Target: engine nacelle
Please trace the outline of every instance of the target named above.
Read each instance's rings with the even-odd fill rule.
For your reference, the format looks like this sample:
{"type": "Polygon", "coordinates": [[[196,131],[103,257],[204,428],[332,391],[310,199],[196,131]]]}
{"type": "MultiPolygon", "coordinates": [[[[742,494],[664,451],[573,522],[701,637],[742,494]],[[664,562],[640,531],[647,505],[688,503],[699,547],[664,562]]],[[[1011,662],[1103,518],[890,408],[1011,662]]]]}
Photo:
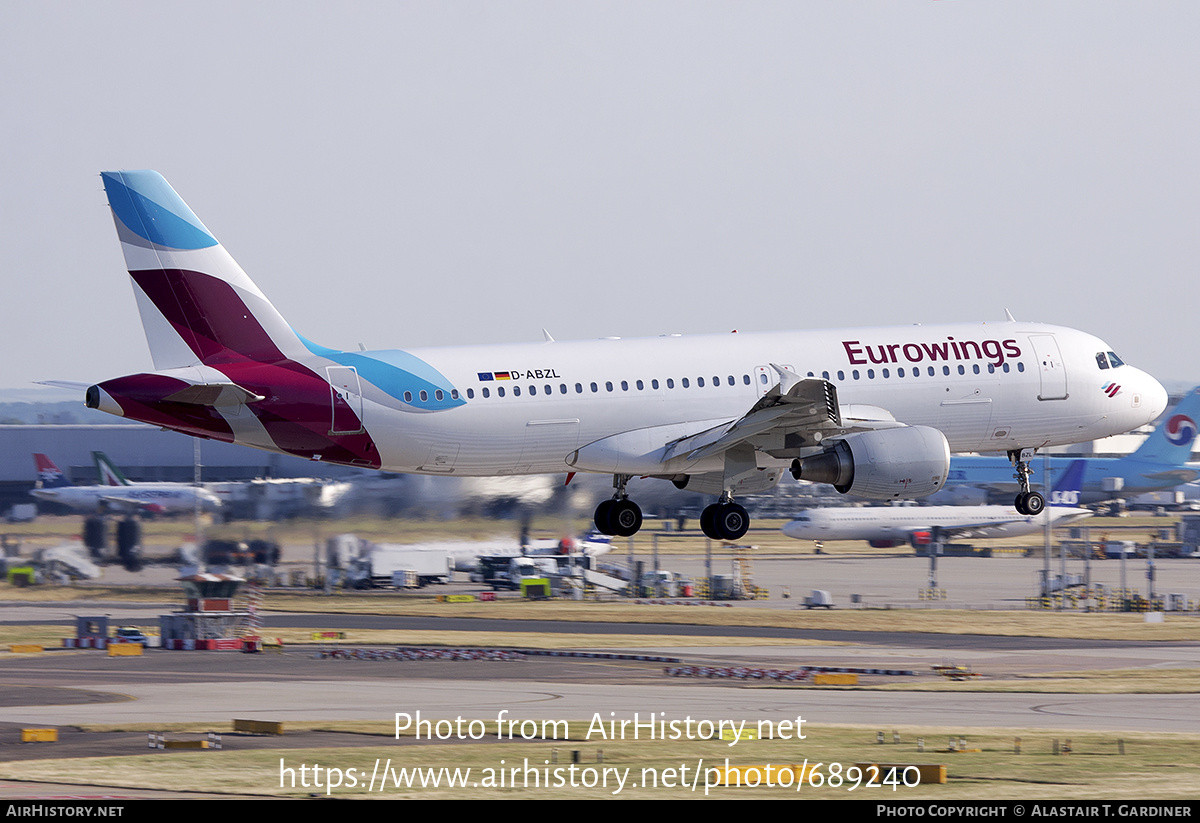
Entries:
{"type": "Polygon", "coordinates": [[[947,440],[941,431],[930,427],[910,426],[851,434],[840,440],[822,453],[793,461],[791,471],[796,479],[832,484],[838,492],[879,500],[910,499],[924,497],[939,491],[945,482],[949,468],[950,452],[947,440]]]}

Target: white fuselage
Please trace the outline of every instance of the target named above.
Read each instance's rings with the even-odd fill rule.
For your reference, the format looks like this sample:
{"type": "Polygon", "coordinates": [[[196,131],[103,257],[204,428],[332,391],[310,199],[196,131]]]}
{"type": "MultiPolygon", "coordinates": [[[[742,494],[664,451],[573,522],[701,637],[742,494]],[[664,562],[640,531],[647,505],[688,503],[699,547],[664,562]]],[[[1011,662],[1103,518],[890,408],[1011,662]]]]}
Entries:
{"type": "MultiPolygon", "coordinates": [[[[952,451],[1003,451],[1072,443],[1115,435],[1150,421],[1165,408],[1166,394],[1154,378],[1129,365],[1101,372],[1095,356],[1111,348],[1097,337],[1071,329],[1027,323],[999,323],[603,340],[412,350],[406,353],[440,372],[464,402],[454,408],[424,409],[397,401],[363,379],[361,420],[377,444],[382,468],[394,471],[483,475],[613,470],[611,466],[578,458],[575,451],[595,441],[630,432],[646,431],[645,444],[635,443],[629,473],[720,471],[719,455],[702,465],[661,466],[654,451],[669,442],[739,418],[780,379],[771,364],[783,365],[800,376],[824,377],[836,386],[841,407],[864,405],[884,410],[902,424],[931,426],[944,432],[952,451]],[[1116,378],[1123,388],[1112,397],[1100,387],[1116,378]]],[[[759,465],[771,464],[760,445],[759,465]]]]}
{"type": "Polygon", "coordinates": [[[887,506],[813,509],[804,511],[782,528],[784,535],[797,539],[827,541],[850,540],[907,542],[914,533],[931,531],[936,526],[957,537],[993,538],[1025,535],[1043,529],[1048,519],[1052,525],[1061,525],[1091,516],[1092,512],[1086,509],[1067,507],[1048,507],[1041,515],[1021,515],[1013,507],[997,506],[887,506]]]}
{"type": "Polygon", "coordinates": [[[209,511],[220,507],[220,500],[208,490],[183,484],[165,483],[139,483],[125,486],[67,486],[32,490],[31,494],[39,499],[66,505],[78,511],[90,512],[105,508],[171,512],[186,512],[194,510],[198,498],[202,510],[209,511]]]}

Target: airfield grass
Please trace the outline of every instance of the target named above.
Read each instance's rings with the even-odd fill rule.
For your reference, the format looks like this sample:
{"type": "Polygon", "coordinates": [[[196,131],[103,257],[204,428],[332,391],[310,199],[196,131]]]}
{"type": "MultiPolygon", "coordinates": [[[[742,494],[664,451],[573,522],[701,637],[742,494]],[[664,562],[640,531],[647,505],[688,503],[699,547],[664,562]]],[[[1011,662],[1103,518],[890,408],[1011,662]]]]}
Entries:
{"type": "MultiPolygon", "coordinates": [[[[603,739],[585,723],[571,723],[568,740],[502,741],[490,736],[475,743],[399,745],[392,739],[394,729],[390,721],[370,727],[327,724],[329,730],[379,735],[356,747],[164,752],[112,757],[18,761],[0,764],[0,779],[279,797],[331,796],[340,798],[505,799],[704,798],[706,769],[735,765],[821,764],[822,787],[708,787],[708,797],[731,799],[965,800],[1034,799],[1087,801],[1192,800],[1200,793],[1200,740],[1196,736],[996,730],[945,726],[888,728],[803,726],[804,740],[670,740],[603,739]],[[850,767],[857,763],[947,765],[947,784],[857,786],[850,767]],[[437,786],[405,785],[399,769],[471,769],[465,786],[437,786]],[[609,786],[581,784],[606,767],[628,775],[620,793],[609,771],[609,786]],[[964,738],[968,752],[945,752],[950,739],[964,738]],[[569,770],[572,750],[581,752],[573,787],[569,770]],[[341,787],[327,788],[330,768],[341,777],[341,787]],[[314,785],[313,766],[322,766],[320,786],[314,785]],[[539,770],[537,787],[525,767],[539,770]],[[1054,754],[1056,745],[1060,752],[1069,739],[1070,754],[1054,754]],[[374,771],[377,775],[373,792],[367,785],[374,771]],[[884,732],[885,744],[876,743],[876,732],[884,732]],[[918,739],[924,739],[925,751],[918,751],[918,739]],[[689,783],[699,773],[696,789],[689,783]],[[558,774],[567,785],[556,786],[558,774]]],[[[481,718],[494,733],[494,718],[481,718]]]]}

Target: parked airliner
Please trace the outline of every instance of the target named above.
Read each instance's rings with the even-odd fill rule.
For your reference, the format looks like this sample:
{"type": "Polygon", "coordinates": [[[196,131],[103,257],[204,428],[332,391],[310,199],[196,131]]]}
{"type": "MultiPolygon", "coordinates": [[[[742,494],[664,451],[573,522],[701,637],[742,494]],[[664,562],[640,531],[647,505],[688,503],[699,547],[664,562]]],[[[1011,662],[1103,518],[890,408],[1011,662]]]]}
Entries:
{"type": "MultiPolygon", "coordinates": [[[[943,487],[951,450],[1008,452],[1023,479],[1035,449],[1114,435],[1144,424],[1163,411],[1167,394],[1154,378],[1124,363],[1101,372],[1096,362],[1112,348],[1090,334],[1062,327],[1016,322],[722,335],[376,351],[343,351],[318,345],[297,334],[162,176],[151,170],[102,174],[156,370],[108,380],[87,389],[87,406],[181,432],[341,464],[417,473],[476,475],[593,472],[613,475],[614,495],[596,508],[596,526],[604,533],[626,537],[641,528],[641,510],[628,496],[627,483],[635,476],[668,479],[678,487],[720,496],[700,518],[704,532],[715,539],[737,539],[750,521],[734,496],[771,488],[785,472],[867,498],[887,500],[923,497],[943,487]]],[[[1045,502],[1024,480],[1017,506],[1036,514],[1045,502]]]]}
{"type": "Polygon", "coordinates": [[[100,510],[122,511],[133,513],[168,513],[193,512],[198,502],[203,511],[220,509],[221,503],[216,495],[205,489],[182,483],[131,483],[101,452],[92,452],[102,484],[93,486],[74,486],[46,454],[33,454],[39,480],[38,486],[30,493],[40,500],[62,504],[78,511],[93,512],[100,510]]]}
{"type": "Polygon", "coordinates": [[[948,539],[1009,537],[1027,534],[1043,529],[1048,519],[1054,527],[1061,526],[1092,516],[1091,510],[1076,507],[1084,471],[1083,460],[1072,462],[1051,494],[1049,508],[1040,516],[1019,513],[1014,507],[994,506],[893,506],[822,508],[806,510],[782,528],[784,535],[798,539],[826,541],[865,540],[875,548],[889,548],[909,543],[915,546],[928,542],[934,527],[940,528],[948,539]]]}

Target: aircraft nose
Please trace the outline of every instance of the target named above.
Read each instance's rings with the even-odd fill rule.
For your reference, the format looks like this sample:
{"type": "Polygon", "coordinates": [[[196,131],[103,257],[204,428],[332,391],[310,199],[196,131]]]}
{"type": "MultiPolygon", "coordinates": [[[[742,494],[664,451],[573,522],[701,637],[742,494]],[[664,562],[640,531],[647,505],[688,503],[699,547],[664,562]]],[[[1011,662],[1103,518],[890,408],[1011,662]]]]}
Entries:
{"type": "Polygon", "coordinates": [[[1166,390],[1159,381],[1147,373],[1143,373],[1145,387],[1142,391],[1143,404],[1150,416],[1149,420],[1154,420],[1166,410],[1168,402],[1168,396],[1166,390]]]}

